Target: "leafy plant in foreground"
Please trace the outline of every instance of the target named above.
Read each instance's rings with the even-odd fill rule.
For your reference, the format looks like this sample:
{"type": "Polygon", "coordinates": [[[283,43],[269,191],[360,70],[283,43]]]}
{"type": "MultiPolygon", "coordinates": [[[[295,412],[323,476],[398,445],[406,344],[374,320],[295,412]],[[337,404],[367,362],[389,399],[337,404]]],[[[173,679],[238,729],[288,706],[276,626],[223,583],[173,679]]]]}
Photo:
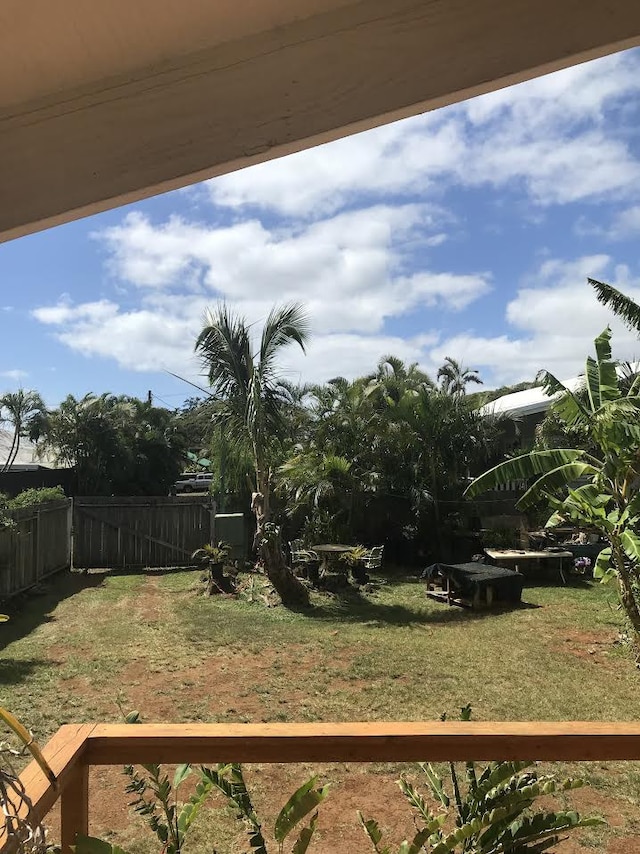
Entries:
{"type": "MultiPolygon", "coordinates": [[[[251,854],[268,854],[268,847],[262,831],[262,823],[256,813],[239,764],[220,764],[213,768],[200,766],[196,769],[187,764],[178,766],[172,780],[159,764],[142,765],[143,773],[127,765],[124,771],[129,780],[126,791],[134,796],[131,806],[145,819],[148,826],[160,843],[163,854],[181,854],[188,833],[197,815],[214,791],[219,791],[236,811],[236,817],[245,826],[251,854]],[[193,794],[185,803],[179,804],[177,797],[179,787],[194,772],[199,778],[193,794]]],[[[275,820],[273,834],[278,846],[278,854],[283,854],[285,843],[296,827],[312,812],[310,820],[299,832],[291,849],[291,854],[306,854],[316,828],[318,814],[317,807],[327,796],[328,786],[315,788],[317,778],[313,777],[294,792],[283,807],[275,820]]],[[[124,850],[96,837],[81,836],[77,839],[76,854],[127,854],[124,850]]],[[[129,722],[138,722],[137,713],[130,713],[129,722]]],[[[216,854],[216,848],[212,847],[212,854],[216,854]]]]}
{"type": "MultiPolygon", "coordinates": [[[[538,775],[534,762],[492,762],[481,770],[472,762],[467,762],[462,774],[453,763],[449,763],[451,796],[447,791],[443,780],[430,763],[419,763],[432,797],[440,806],[439,812],[433,812],[420,793],[406,777],[401,777],[398,785],[422,824],[412,840],[401,842],[397,854],[418,854],[423,851],[431,854],[538,854],[549,849],[560,841],[561,835],[577,828],[604,824],[602,819],[594,817],[581,818],[575,811],[547,812],[533,812],[531,808],[536,798],[571,790],[582,786],[584,781],[577,779],[556,780],[553,775],[538,775]],[[454,820],[454,827],[448,831],[445,826],[454,820]]],[[[364,818],[359,812],[359,819],[377,854],[392,854],[392,848],[382,845],[382,834],[376,820],[364,818]]],[[[468,721],[471,717],[471,706],[461,709],[461,720],[468,721]]]]}

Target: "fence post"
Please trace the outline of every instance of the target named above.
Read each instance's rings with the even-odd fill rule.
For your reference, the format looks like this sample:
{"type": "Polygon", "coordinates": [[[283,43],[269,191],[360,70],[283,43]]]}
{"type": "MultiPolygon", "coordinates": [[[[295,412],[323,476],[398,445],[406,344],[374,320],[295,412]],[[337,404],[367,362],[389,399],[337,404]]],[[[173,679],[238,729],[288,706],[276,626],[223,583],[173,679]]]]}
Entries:
{"type": "Polygon", "coordinates": [[[36,507],[35,524],[36,528],[35,532],[36,554],[35,581],[38,582],[42,579],[42,568],[43,562],[41,556],[41,506],[36,507]]]}
{"type": "Polygon", "coordinates": [[[74,542],[75,538],[74,519],[74,501],[73,497],[68,498],[69,503],[67,509],[67,539],[69,563],[69,570],[73,572],[74,566],[74,542]]]}
{"type": "Polygon", "coordinates": [[[82,763],[76,766],[74,774],[66,784],[61,795],[61,840],[62,854],[71,854],[71,846],[75,845],[76,835],[88,835],[88,766],[82,763]]]}

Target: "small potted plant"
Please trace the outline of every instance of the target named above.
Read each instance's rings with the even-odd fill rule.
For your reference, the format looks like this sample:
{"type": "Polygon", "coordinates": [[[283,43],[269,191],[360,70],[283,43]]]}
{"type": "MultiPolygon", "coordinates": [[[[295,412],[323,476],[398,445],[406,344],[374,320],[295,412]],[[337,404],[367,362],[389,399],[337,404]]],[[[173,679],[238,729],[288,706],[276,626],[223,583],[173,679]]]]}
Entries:
{"type": "Polygon", "coordinates": [[[216,593],[231,593],[235,591],[235,579],[232,575],[225,573],[225,569],[231,548],[229,544],[221,540],[216,544],[207,544],[193,553],[192,558],[207,571],[207,596],[216,593]]]}
{"type": "Polygon", "coordinates": [[[364,566],[364,561],[367,554],[367,550],[363,545],[358,545],[341,555],[341,560],[348,565],[354,580],[359,584],[363,584],[368,583],[369,579],[364,566]]]}

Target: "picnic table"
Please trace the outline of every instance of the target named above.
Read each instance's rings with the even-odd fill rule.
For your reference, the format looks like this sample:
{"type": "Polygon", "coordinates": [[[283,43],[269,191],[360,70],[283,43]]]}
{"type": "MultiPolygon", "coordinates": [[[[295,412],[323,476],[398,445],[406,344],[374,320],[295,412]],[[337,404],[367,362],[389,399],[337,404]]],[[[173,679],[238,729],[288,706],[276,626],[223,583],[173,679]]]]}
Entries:
{"type": "Polygon", "coordinates": [[[312,545],[312,550],[318,554],[321,559],[320,570],[321,575],[326,574],[332,566],[338,565],[339,569],[342,574],[347,574],[346,567],[340,564],[339,559],[341,555],[350,551],[354,548],[352,545],[327,543],[327,544],[312,545]]]}
{"type": "Polygon", "coordinates": [[[520,602],[524,581],[524,577],[518,572],[502,567],[493,566],[477,562],[470,562],[454,565],[439,563],[433,564],[424,571],[423,577],[427,579],[427,595],[431,598],[453,605],[474,608],[488,607],[508,604],[516,604],[520,602]]]}
{"type": "Polygon", "coordinates": [[[485,549],[484,553],[494,565],[505,566],[520,572],[529,579],[533,579],[542,577],[560,579],[561,583],[566,584],[566,575],[574,557],[570,551],[561,549],[551,549],[539,551],[510,549],[506,550],[492,549],[485,549]]]}

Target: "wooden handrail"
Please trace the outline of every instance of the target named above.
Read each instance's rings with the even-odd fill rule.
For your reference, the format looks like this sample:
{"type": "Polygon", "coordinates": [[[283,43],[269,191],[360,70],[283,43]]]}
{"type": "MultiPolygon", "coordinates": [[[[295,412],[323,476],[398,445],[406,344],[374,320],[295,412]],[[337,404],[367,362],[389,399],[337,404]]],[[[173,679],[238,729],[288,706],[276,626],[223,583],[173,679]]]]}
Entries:
{"type": "Polygon", "coordinates": [[[365,762],[382,761],[505,760],[516,759],[568,760],[619,759],[640,759],[640,723],[544,722],[490,723],[450,721],[421,723],[403,722],[256,724],[98,724],[87,738],[85,760],[90,764],[221,762],[289,763],[335,761],[365,762]]]}
{"type": "MultiPolygon", "coordinates": [[[[30,803],[29,812],[24,802],[21,806],[21,813],[24,818],[29,820],[34,824],[41,822],[74,777],[79,767],[83,767],[82,757],[86,747],[86,740],[96,724],[64,725],[55,734],[43,749],[43,754],[56,778],[56,785],[51,784],[37,763],[33,760],[19,777],[30,803]]],[[[0,827],[0,852],[6,844],[5,833],[5,826],[0,827]]]]}
{"type": "MultiPolygon", "coordinates": [[[[57,777],[57,786],[50,785],[34,761],[20,776],[32,805],[30,816],[34,822],[41,821],[58,798],[62,795],[62,850],[68,853],[77,833],[85,833],[88,825],[88,768],[92,765],[138,764],[151,762],[175,764],[180,763],[250,762],[257,763],[416,761],[512,760],[521,759],[580,761],[587,760],[640,760],[640,723],[568,722],[401,722],[261,724],[92,724],[63,726],[44,748],[44,755],[57,777]]],[[[6,841],[0,832],[0,853],[6,841]]]]}

